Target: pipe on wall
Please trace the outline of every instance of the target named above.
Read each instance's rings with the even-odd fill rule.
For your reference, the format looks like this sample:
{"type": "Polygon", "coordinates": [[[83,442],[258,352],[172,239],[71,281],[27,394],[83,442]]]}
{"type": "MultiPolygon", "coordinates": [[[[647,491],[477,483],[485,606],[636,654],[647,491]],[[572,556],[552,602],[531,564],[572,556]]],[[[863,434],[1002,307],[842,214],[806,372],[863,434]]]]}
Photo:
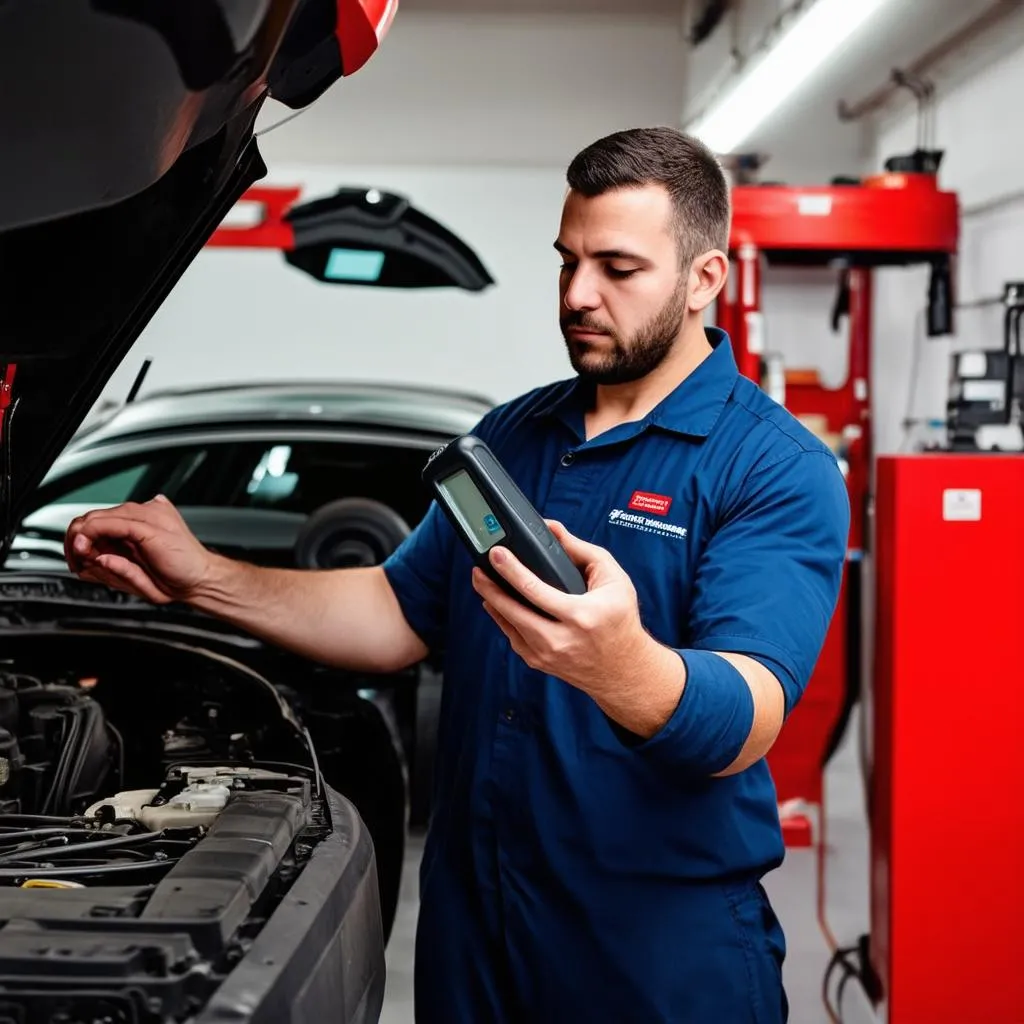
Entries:
{"type": "MultiPolygon", "coordinates": [[[[946,37],[899,71],[904,75],[920,77],[935,65],[1000,22],[1007,16],[1020,10],[1020,0],[996,0],[993,4],[957,31],[946,37]]],[[[892,80],[851,105],[840,99],[838,106],[838,114],[841,121],[858,120],[884,107],[904,87],[895,79],[898,72],[894,71],[892,80]]]]}

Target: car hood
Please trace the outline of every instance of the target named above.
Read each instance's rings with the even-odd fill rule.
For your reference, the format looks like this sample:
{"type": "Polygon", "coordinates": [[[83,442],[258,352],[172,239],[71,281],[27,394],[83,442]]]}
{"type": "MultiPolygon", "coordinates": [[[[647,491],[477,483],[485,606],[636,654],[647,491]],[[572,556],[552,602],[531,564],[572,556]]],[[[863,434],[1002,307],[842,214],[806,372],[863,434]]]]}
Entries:
{"type": "Polygon", "coordinates": [[[254,138],[253,123],[269,93],[291,108],[310,104],[335,80],[360,68],[376,49],[394,17],[397,0],[192,0],[184,5],[157,0],[95,0],[71,5],[61,0],[10,0],[0,5],[0,94],[19,99],[0,105],[0,136],[5,144],[0,173],[0,557],[33,490],[86,415],[112,373],[179,278],[237,200],[266,172],[254,138]]]}

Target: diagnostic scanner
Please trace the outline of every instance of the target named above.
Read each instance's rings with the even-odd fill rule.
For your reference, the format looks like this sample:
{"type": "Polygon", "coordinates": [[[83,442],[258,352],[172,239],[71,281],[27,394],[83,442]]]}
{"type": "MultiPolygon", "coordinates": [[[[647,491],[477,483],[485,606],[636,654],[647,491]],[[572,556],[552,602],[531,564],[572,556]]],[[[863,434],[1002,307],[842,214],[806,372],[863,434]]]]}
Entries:
{"type": "Polygon", "coordinates": [[[585,580],[547,524],[484,442],[473,435],[464,435],[452,441],[434,453],[423,470],[422,476],[477,565],[506,592],[531,607],[530,603],[501,577],[490,563],[489,550],[499,544],[507,548],[528,568],[545,583],[566,593],[580,595],[587,592],[585,580]]]}

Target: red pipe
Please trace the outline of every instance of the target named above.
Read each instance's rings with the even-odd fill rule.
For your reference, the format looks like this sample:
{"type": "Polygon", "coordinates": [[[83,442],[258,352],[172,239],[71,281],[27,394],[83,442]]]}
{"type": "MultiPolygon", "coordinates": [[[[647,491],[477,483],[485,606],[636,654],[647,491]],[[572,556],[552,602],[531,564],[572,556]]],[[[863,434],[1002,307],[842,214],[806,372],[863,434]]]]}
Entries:
{"type": "Polygon", "coordinates": [[[761,377],[761,359],[764,349],[763,315],[761,309],[761,286],[760,253],[757,247],[749,242],[739,246],[737,254],[737,297],[734,309],[734,345],[739,372],[760,385],[761,377]]]}

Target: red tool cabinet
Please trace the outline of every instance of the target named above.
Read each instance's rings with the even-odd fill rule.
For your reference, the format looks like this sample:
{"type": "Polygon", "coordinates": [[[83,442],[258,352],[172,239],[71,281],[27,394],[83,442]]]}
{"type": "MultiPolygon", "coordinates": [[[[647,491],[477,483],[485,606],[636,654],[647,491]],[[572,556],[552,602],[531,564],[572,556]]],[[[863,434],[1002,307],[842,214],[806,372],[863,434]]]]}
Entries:
{"type": "Polygon", "coordinates": [[[878,458],[874,553],[877,578],[872,725],[871,956],[884,990],[889,1024],[1019,1024],[1024,1021],[1024,554],[1024,456],[938,453],[878,458]]]}

